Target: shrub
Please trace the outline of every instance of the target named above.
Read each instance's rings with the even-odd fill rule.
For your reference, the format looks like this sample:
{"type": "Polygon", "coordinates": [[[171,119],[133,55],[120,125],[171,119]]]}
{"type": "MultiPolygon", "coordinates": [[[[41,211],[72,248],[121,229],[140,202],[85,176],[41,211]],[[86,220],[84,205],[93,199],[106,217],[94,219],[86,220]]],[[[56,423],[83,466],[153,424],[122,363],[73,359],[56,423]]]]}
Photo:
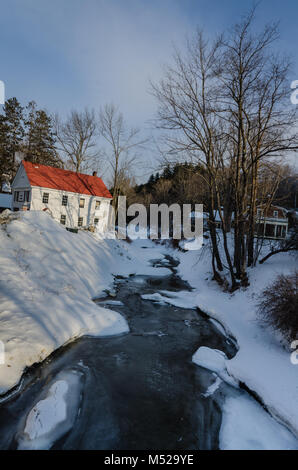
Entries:
{"type": "Polygon", "coordinates": [[[292,274],[287,276],[281,275],[277,277],[275,281],[262,292],[258,306],[259,315],[266,324],[281,332],[282,334],[287,340],[292,341],[298,337],[298,270],[292,274]]]}

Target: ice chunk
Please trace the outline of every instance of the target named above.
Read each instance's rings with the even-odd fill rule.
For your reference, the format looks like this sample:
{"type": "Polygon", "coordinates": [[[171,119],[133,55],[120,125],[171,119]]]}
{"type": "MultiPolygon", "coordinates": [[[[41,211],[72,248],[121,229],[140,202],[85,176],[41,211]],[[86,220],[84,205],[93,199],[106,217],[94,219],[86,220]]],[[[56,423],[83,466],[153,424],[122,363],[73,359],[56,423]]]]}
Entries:
{"type": "Polygon", "coordinates": [[[214,394],[216,390],[217,390],[222,382],[221,378],[217,376],[214,382],[208,387],[207,391],[203,394],[202,393],[203,397],[208,397],[214,394]]]}
{"type": "Polygon", "coordinates": [[[70,371],[61,373],[56,377],[55,382],[50,385],[27,415],[24,428],[18,437],[18,448],[23,450],[28,449],[38,449],[45,450],[51,448],[54,442],[60,438],[71,429],[75,421],[78,412],[81,393],[81,387],[82,383],[81,379],[82,375],[76,371],[70,371]]]}
{"type": "Polygon", "coordinates": [[[104,300],[103,303],[107,305],[114,306],[122,306],[124,305],[122,301],[116,300],[104,300]]]}
{"type": "Polygon", "coordinates": [[[165,302],[165,300],[163,296],[158,293],[154,293],[150,294],[145,294],[141,295],[141,298],[144,300],[148,300],[162,304],[166,303],[165,302]]]}
{"type": "Polygon", "coordinates": [[[239,386],[234,378],[230,376],[227,370],[226,361],[228,360],[225,354],[221,351],[216,349],[212,349],[204,346],[201,346],[192,357],[192,361],[198,365],[205,368],[217,373],[217,374],[221,379],[229,384],[235,386],[239,386]]]}

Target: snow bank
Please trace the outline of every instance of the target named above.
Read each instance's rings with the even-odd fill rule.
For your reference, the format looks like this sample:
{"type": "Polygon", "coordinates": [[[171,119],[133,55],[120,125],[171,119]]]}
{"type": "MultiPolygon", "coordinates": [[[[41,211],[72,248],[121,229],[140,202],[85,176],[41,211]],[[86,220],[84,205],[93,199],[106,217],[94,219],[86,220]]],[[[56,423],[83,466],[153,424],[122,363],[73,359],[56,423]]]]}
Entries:
{"type": "Polygon", "coordinates": [[[293,271],[297,266],[295,256],[288,253],[284,253],[274,256],[263,264],[249,270],[250,286],[246,289],[241,289],[232,294],[224,293],[216,283],[211,278],[209,252],[204,249],[195,256],[191,253],[175,252],[179,259],[178,273],[183,279],[188,281],[195,290],[189,293],[189,302],[193,301],[199,308],[224,326],[225,331],[236,338],[239,350],[235,357],[230,360],[225,360],[225,366],[228,374],[237,380],[244,383],[259,396],[273,416],[279,419],[298,436],[298,366],[291,363],[290,354],[281,344],[277,336],[268,329],[261,326],[256,317],[256,306],[258,294],[279,274],[287,274],[293,271]]]}
{"type": "Polygon", "coordinates": [[[28,212],[10,213],[10,223],[0,225],[0,340],[4,343],[5,355],[5,363],[0,365],[0,394],[4,393],[17,384],[25,368],[44,359],[57,348],[71,340],[83,335],[91,335],[104,336],[128,332],[127,322],[120,314],[95,304],[91,298],[99,297],[113,286],[114,274],[125,276],[132,274],[156,274],[158,269],[151,266],[150,257],[164,259],[162,252],[155,248],[153,257],[153,244],[148,240],[137,242],[133,246],[123,241],[106,240],[87,232],[71,233],[44,212],[28,212]],[[147,249],[141,249],[145,244],[147,249]]]}
{"type": "Polygon", "coordinates": [[[233,386],[238,386],[237,382],[234,378],[230,376],[227,370],[227,362],[228,360],[224,352],[216,349],[213,349],[203,346],[196,351],[192,358],[193,362],[200,366],[208,369],[214,372],[224,381],[229,384],[233,386]]]}
{"type": "Polygon", "coordinates": [[[283,426],[278,423],[254,400],[247,395],[242,394],[241,396],[229,397],[225,400],[223,407],[222,423],[219,438],[219,445],[222,450],[298,450],[298,443],[294,436],[283,426]]]}

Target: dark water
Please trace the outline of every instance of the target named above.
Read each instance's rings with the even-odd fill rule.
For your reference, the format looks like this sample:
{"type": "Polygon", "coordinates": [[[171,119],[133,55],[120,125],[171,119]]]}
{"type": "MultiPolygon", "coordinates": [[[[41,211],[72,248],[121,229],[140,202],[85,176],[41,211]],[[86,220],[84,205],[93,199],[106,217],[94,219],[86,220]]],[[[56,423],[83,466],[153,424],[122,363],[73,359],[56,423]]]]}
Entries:
{"type": "Polygon", "coordinates": [[[181,281],[175,274],[174,261],[170,259],[172,266],[173,274],[165,278],[141,277],[132,277],[126,280],[117,280],[117,300],[121,300],[125,305],[108,307],[120,312],[127,319],[130,329],[128,334],[107,338],[96,338],[84,337],[59,350],[44,363],[33,369],[26,375],[22,391],[0,406],[0,449],[17,448],[16,437],[27,414],[38,400],[42,389],[64,370],[80,370],[83,374],[83,390],[79,412],[72,430],[55,443],[53,449],[102,449],[173,450],[218,449],[218,437],[221,421],[221,412],[215,394],[208,397],[202,397],[209,385],[214,382],[214,374],[191,363],[192,355],[202,345],[223,350],[229,358],[235,354],[235,347],[217,330],[215,326],[195,310],[184,309],[143,300],[139,295],[164,290],[190,290],[189,286],[181,281]]]}

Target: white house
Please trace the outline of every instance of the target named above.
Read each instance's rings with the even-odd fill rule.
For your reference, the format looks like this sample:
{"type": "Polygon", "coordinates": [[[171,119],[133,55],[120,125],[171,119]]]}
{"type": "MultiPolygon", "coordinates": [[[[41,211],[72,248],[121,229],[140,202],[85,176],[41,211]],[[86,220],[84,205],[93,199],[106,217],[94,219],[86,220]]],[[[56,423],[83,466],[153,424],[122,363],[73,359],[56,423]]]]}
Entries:
{"type": "Polygon", "coordinates": [[[53,218],[62,224],[69,228],[85,227],[98,225],[103,230],[107,227],[109,215],[109,209],[112,196],[101,179],[94,171],[93,176],[66,170],[33,163],[23,160],[19,168],[12,184],[12,210],[28,210],[49,211],[53,218]]]}

